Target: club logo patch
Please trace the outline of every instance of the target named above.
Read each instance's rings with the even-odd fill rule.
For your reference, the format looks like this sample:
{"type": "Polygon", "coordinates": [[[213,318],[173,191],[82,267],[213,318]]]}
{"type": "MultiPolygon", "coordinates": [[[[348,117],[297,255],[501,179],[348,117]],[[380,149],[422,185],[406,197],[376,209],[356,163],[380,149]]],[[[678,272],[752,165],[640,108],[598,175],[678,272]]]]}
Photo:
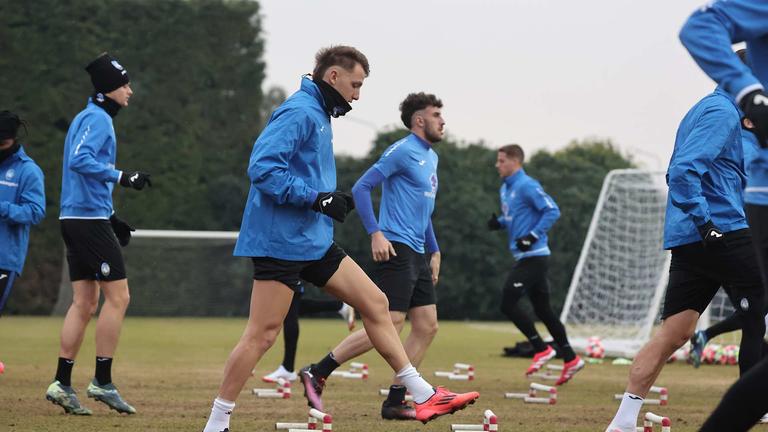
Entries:
{"type": "Polygon", "coordinates": [[[742,298],[740,301],[740,308],[744,311],[748,311],[749,307],[749,302],[747,298],[742,298]]]}
{"type": "Polygon", "coordinates": [[[101,265],[100,270],[103,276],[109,276],[111,269],[108,263],[107,262],[103,262],[101,265]]]}
{"type": "Polygon", "coordinates": [[[10,180],[15,176],[15,172],[14,169],[10,169],[6,172],[5,176],[6,180],[10,180]]]}
{"type": "Polygon", "coordinates": [[[121,71],[124,70],[123,66],[119,64],[116,60],[112,60],[111,63],[116,69],[121,71]]]}
{"type": "Polygon", "coordinates": [[[432,188],[432,192],[435,193],[436,193],[438,186],[438,179],[435,173],[432,173],[430,177],[430,183],[432,188]]]}

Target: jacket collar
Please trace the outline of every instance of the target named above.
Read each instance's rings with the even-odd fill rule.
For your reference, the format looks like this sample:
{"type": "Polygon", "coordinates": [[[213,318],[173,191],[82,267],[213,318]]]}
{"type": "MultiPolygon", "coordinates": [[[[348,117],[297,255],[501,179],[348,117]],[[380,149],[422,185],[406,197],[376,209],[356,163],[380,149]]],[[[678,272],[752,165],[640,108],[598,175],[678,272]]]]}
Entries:
{"type": "Polygon", "coordinates": [[[323,111],[327,112],[326,109],[323,97],[319,88],[316,83],[314,83],[310,75],[303,75],[301,81],[300,90],[309,94],[316,100],[323,111]]]}
{"type": "Polygon", "coordinates": [[[426,150],[432,149],[432,145],[428,142],[420,137],[414,133],[411,133],[410,136],[414,138],[413,139],[424,147],[424,149],[428,149],[426,150]]]}
{"type": "Polygon", "coordinates": [[[515,173],[511,175],[504,178],[504,183],[509,187],[513,186],[516,183],[521,179],[526,176],[526,174],[523,168],[521,168],[515,173]]]}

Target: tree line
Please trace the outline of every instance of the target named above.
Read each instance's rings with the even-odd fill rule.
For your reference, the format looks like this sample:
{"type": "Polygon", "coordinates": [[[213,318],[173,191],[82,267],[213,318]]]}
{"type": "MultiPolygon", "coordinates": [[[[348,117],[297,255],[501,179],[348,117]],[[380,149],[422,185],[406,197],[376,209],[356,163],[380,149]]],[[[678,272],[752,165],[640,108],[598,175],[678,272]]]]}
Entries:
{"type": "MultiPolygon", "coordinates": [[[[70,121],[84,106],[92,88],[83,67],[104,50],[116,56],[130,73],[134,95],[129,106],[114,119],[118,142],[118,168],[153,173],[153,188],[141,193],[116,187],[114,202],[119,217],[142,229],[238,230],[249,186],[246,171],[250,150],[272,109],[286,96],[280,89],[263,90],[265,65],[264,44],[258,1],[158,0],[134,1],[108,0],[36,0],[35,2],[0,2],[0,108],[16,111],[27,123],[28,134],[21,139],[28,153],[42,168],[46,177],[46,219],[32,231],[28,262],[5,311],[11,314],[51,314],[59,294],[64,257],[58,219],[63,143],[70,121]]],[[[498,179],[493,167],[496,152],[481,143],[465,143],[451,137],[438,144],[440,188],[433,221],[444,258],[438,293],[441,318],[499,319],[497,307],[500,287],[512,261],[503,234],[486,231],[485,222],[493,211],[498,211],[498,179]]],[[[131,315],[245,315],[250,286],[245,259],[231,257],[231,244],[186,243],[164,249],[134,242],[125,251],[132,292],[131,315]]],[[[539,151],[530,157],[526,168],[558,202],[563,214],[551,232],[552,264],[550,272],[555,306],[561,305],[586,232],[602,180],[608,170],[632,165],[609,141],[592,140],[573,143],[556,152],[539,151]]],[[[337,157],[339,188],[347,190],[376,159],[384,148],[408,132],[400,129],[380,131],[369,154],[361,158],[337,157]]],[[[355,213],[342,225],[337,225],[337,242],[366,269],[371,265],[370,242],[355,213]]]]}

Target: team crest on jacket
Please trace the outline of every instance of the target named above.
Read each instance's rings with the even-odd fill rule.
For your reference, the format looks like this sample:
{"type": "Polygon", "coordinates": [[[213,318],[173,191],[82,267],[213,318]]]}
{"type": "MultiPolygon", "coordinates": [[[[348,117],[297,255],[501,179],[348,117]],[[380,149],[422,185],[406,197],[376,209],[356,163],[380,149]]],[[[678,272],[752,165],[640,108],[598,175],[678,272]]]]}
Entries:
{"type": "Polygon", "coordinates": [[[103,276],[109,276],[111,269],[108,263],[107,262],[103,262],[100,267],[100,270],[103,276]]]}
{"type": "Polygon", "coordinates": [[[430,177],[430,182],[433,194],[436,193],[438,186],[438,179],[435,173],[432,173],[430,177]]]}
{"type": "Polygon", "coordinates": [[[12,168],[8,170],[5,175],[6,180],[10,180],[15,176],[15,172],[12,168]]]}

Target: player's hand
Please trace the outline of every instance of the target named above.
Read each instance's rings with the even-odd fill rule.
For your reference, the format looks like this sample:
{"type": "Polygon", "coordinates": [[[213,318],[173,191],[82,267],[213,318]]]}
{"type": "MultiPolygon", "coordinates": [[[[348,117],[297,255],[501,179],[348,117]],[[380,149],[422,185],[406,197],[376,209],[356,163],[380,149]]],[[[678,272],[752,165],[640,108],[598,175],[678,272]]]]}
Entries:
{"type": "Polygon", "coordinates": [[[703,226],[697,227],[705,247],[718,246],[725,246],[725,236],[721,229],[714,225],[710,219],[703,226]]]}
{"type": "Polygon", "coordinates": [[[756,90],[741,98],[740,106],[746,117],[750,122],[752,127],[747,127],[746,122],[742,121],[742,125],[756,135],[759,143],[762,148],[768,148],[768,94],[763,90],[756,90]]]}
{"type": "Polygon", "coordinates": [[[150,178],[151,176],[150,174],[138,171],[131,172],[123,172],[120,178],[119,182],[121,186],[128,187],[138,190],[142,190],[145,186],[145,185],[151,187],[152,185],[150,178]]]}
{"type": "Polygon", "coordinates": [[[497,216],[495,212],[491,215],[491,216],[487,223],[488,230],[493,231],[502,229],[503,227],[499,221],[497,216]]]}
{"type": "Polygon", "coordinates": [[[527,235],[516,240],[516,245],[519,250],[523,252],[529,251],[533,245],[538,239],[532,233],[527,235]]]}
{"type": "Polygon", "coordinates": [[[342,223],[344,222],[346,217],[354,208],[354,202],[351,194],[337,191],[335,192],[320,192],[312,206],[313,210],[326,215],[342,223]]]}
{"type": "Polygon", "coordinates": [[[113,230],[118,240],[120,245],[124,247],[128,245],[130,241],[131,237],[131,232],[136,230],[124,221],[120,219],[114,214],[109,219],[113,230]]]}
{"type": "Polygon", "coordinates": [[[390,258],[397,255],[393,246],[389,240],[385,237],[381,231],[377,231],[371,235],[371,245],[373,260],[376,262],[385,262],[390,260],[390,258]]]}
{"type": "Polygon", "coordinates": [[[441,259],[441,255],[439,251],[432,253],[430,260],[430,268],[432,276],[432,281],[433,285],[437,285],[439,278],[441,259]]]}

